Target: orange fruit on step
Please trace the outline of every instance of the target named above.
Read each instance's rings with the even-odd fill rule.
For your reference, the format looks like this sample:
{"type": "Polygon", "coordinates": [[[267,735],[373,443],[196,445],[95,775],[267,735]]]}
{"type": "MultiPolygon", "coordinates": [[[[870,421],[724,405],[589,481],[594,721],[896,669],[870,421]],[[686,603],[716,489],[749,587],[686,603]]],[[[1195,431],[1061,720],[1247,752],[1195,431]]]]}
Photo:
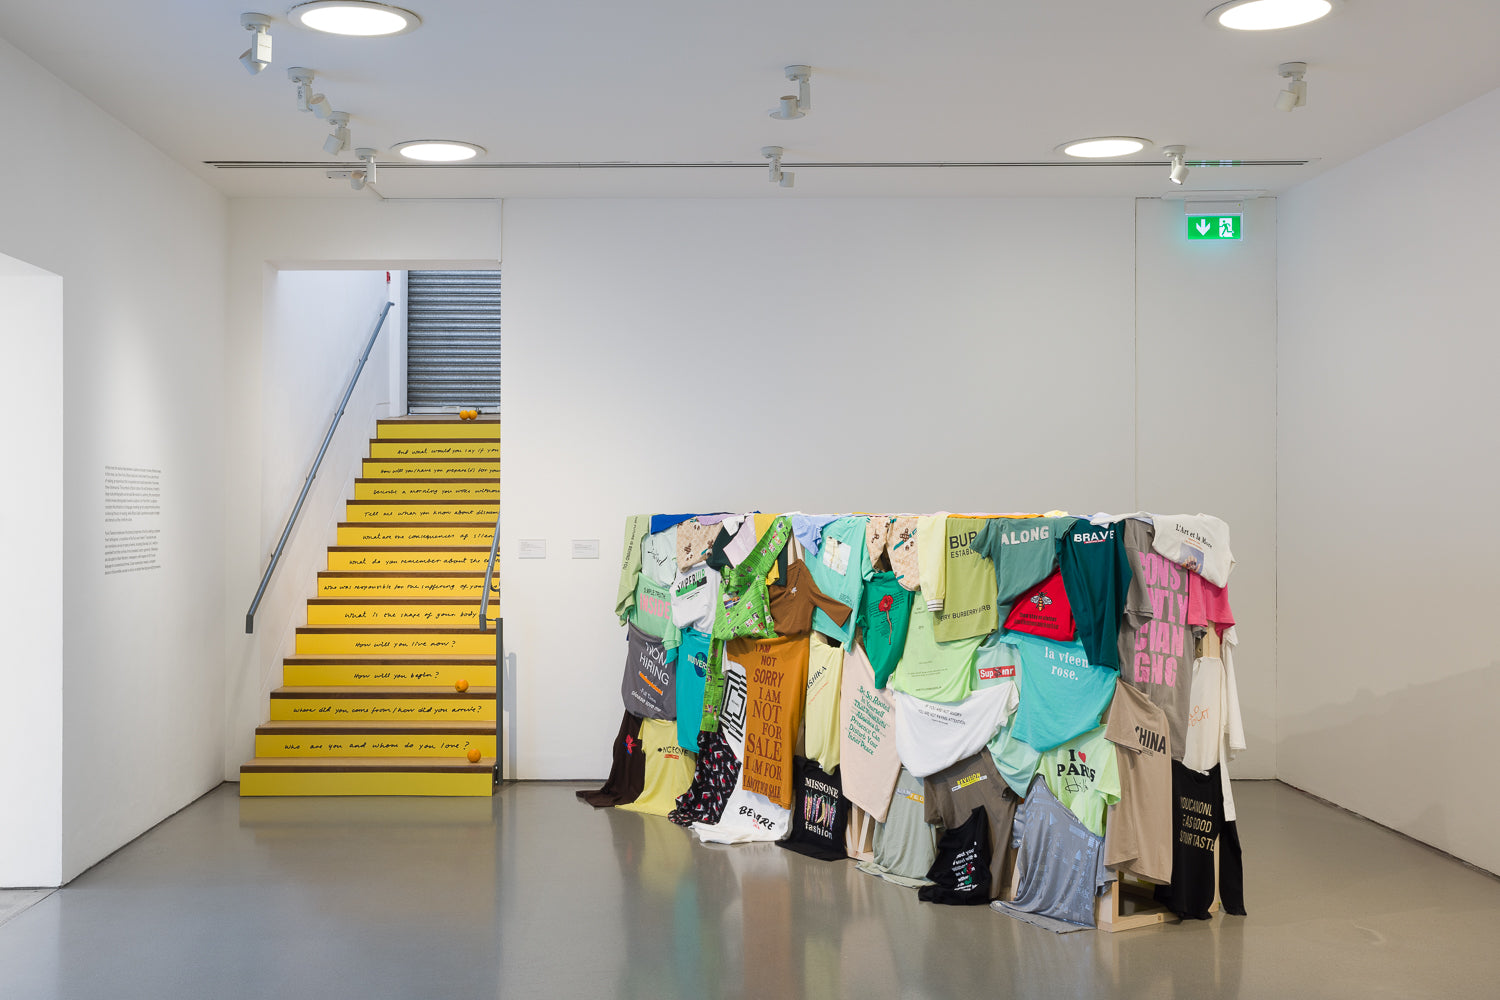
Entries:
{"type": "Polygon", "coordinates": [[[455,690],[461,693],[466,692],[469,686],[469,682],[465,679],[457,679],[454,684],[455,690]]]}
{"type": "Polygon", "coordinates": [[[473,748],[467,751],[467,759],[472,763],[477,763],[481,758],[481,751],[477,748],[473,748]]]}

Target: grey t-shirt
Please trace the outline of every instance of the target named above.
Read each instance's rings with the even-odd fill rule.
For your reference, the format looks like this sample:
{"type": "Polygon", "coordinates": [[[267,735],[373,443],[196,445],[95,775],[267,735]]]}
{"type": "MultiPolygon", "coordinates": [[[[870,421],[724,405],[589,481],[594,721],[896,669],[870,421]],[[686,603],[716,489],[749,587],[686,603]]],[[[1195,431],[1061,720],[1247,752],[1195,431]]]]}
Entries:
{"type": "Polygon", "coordinates": [[[1095,927],[1094,900],[1098,886],[1108,881],[1102,866],[1103,839],[1089,831],[1068,808],[1062,805],[1047,788],[1044,781],[1034,781],[1022,812],[1017,816],[1020,838],[1018,888],[1014,902],[996,901],[990,904],[993,909],[1045,927],[1057,921],[1067,926],[1052,928],[1066,931],[1075,926],[1095,927]]]}
{"type": "Polygon", "coordinates": [[[1119,633],[1120,678],[1142,692],[1165,713],[1170,730],[1171,756],[1177,761],[1183,757],[1191,700],[1192,668],[1196,650],[1196,638],[1186,619],[1190,573],[1152,550],[1153,526],[1132,518],[1125,521],[1124,542],[1132,573],[1124,618],[1119,633]]]}
{"type": "Polygon", "coordinates": [[[676,719],[675,667],[676,652],[665,647],[661,641],[633,625],[628,625],[627,654],[621,690],[622,697],[626,710],[641,717],[668,720],[676,719]]]}
{"type": "Polygon", "coordinates": [[[936,856],[937,830],[925,820],[924,782],[902,767],[885,821],[877,827],[874,840],[873,871],[869,862],[860,864],[864,870],[884,876],[893,876],[907,885],[929,884],[926,875],[936,856]]]}
{"type": "Polygon", "coordinates": [[[925,819],[951,829],[965,822],[975,807],[984,807],[987,816],[991,857],[990,899],[999,898],[1009,869],[1007,865],[1013,820],[1017,799],[1000,775],[987,748],[925,778],[925,819]]]}

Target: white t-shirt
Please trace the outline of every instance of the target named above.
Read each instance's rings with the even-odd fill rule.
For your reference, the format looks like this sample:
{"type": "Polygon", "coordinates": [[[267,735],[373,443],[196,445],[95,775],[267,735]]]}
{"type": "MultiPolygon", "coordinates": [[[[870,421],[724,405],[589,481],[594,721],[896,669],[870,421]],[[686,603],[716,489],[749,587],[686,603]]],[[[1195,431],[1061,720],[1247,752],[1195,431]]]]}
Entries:
{"type": "Polygon", "coordinates": [[[651,580],[664,587],[672,587],[678,572],[675,548],[677,528],[674,524],[664,531],[646,535],[641,544],[642,562],[642,572],[651,580]]]}
{"type": "Polygon", "coordinates": [[[985,748],[1018,705],[1019,695],[1015,682],[996,685],[977,691],[962,701],[951,703],[925,701],[900,691],[894,691],[896,748],[901,762],[915,777],[925,777],[985,748]]]}
{"type": "Polygon", "coordinates": [[[1216,516],[1201,514],[1195,515],[1154,515],[1153,550],[1173,563],[1199,573],[1202,577],[1218,586],[1225,586],[1235,561],[1230,550],[1230,536],[1228,524],[1216,516]]]}
{"type": "Polygon", "coordinates": [[[1205,774],[1219,761],[1221,736],[1223,729],[1224,668],[1221,660],[1216,657],[1201,657],[1194,660],[1187,729],[1182,760],[1183,767],[1205,774]]]}
{"type": "Polygon", "coordinates": [[[719,823],[711,825],[696,822],[692,826],[693,833],[702,841],[710,843],[735,844],[762,841],[778,841],[786,838],[790,831],[791,810],[778,805],[763,795],[745,790],[738,779],[735,788],[727,801],[719,823]]]}
{"type": "Polygon", "coordinates": [[[673,622],[679,629],[692,628],[705,633],[712,632],[721,576],[719,572],[709,568],[705,562],[699,562],[688,569],[677,573],[672,586],[671,603],[673,622]]]}

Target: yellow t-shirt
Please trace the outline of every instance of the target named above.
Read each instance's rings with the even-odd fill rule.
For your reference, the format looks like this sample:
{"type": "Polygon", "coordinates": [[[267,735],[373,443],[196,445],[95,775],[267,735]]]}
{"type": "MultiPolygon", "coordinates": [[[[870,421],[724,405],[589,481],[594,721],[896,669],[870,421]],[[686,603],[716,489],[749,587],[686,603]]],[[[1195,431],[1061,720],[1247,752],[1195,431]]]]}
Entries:
{"type": "Polygon", "coordinates": [[[675,800],[690,788],[696,764],[696,756],[678,745],[676,720],[643,719],[639,738],[645,755],[643,792],[634,802],[616,807],[623,809],[656,815],[664,817],[675,808],[675,800]]]}
{"type": "Polygon", "coordinates": [[[840,696],[844,650],[829,644],[816,634],[811,634],[806,695],[805,724],[805,755],[829,773],[840,764],[840,696]]]}

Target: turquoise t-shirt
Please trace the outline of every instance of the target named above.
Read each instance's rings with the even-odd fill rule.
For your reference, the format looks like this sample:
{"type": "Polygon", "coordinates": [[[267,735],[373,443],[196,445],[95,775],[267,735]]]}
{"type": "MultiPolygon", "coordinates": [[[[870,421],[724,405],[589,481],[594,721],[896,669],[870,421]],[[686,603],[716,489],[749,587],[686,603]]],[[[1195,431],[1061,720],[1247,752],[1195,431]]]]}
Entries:
{"type": "MultiPolygon", "coordinates": [[[[873,570],[866,541],[867,517],[846,515],[824,526],[818,553],[806,559],[806,564],[819,588],[828,596],[852,609],[858,609],[864,580],[873,570]]],[[[848,642],[854,634],[855,620],[853,615],[841,627],[820,609],[814,608],[811,628],[842,642],[848,642]]]]}
{"type": "Polygon", "coordinates": [[[1036,773],[1041,753],[1014,736],[1014,719],[1011,725],[1004,726],[989,743],[989,750],[1001,775],[1018,797],[1024,799],[1028,792],[1030,784],[1036,773]]]}
{"type": "Polygon", "coordinates": [[[1080,642],[1061,643],[1019,632],[1004,632],[1004,640],[1015,645],[1021,656],[1021,694],[1019,707],[1013,722],[1014,736],[1039,751],[1045,752],[1095,728],[1112,701],[1118,671],[1090,665],[1080,642]]]}
{"type": "Polygon", "coordinates": [[[682,630],[677,657],[676,684],[677,716],[677,739],[680,746],[694,753],[698,752],[698,739],[703,711],[704,692],[711,638],[708,634],[692,629],[682,630]]]}
{"type": "Polygon", "coordinates": [[[1057,540],[1077,519],[1066,517],[998,518],[988,521],[969,544],[971,549],[992,560],[996,579],[996,592],[995,602],[999,621],[1004,622],[1014,601],[1026,591],[1049,576],[1057,566],[1057,540]]]}

